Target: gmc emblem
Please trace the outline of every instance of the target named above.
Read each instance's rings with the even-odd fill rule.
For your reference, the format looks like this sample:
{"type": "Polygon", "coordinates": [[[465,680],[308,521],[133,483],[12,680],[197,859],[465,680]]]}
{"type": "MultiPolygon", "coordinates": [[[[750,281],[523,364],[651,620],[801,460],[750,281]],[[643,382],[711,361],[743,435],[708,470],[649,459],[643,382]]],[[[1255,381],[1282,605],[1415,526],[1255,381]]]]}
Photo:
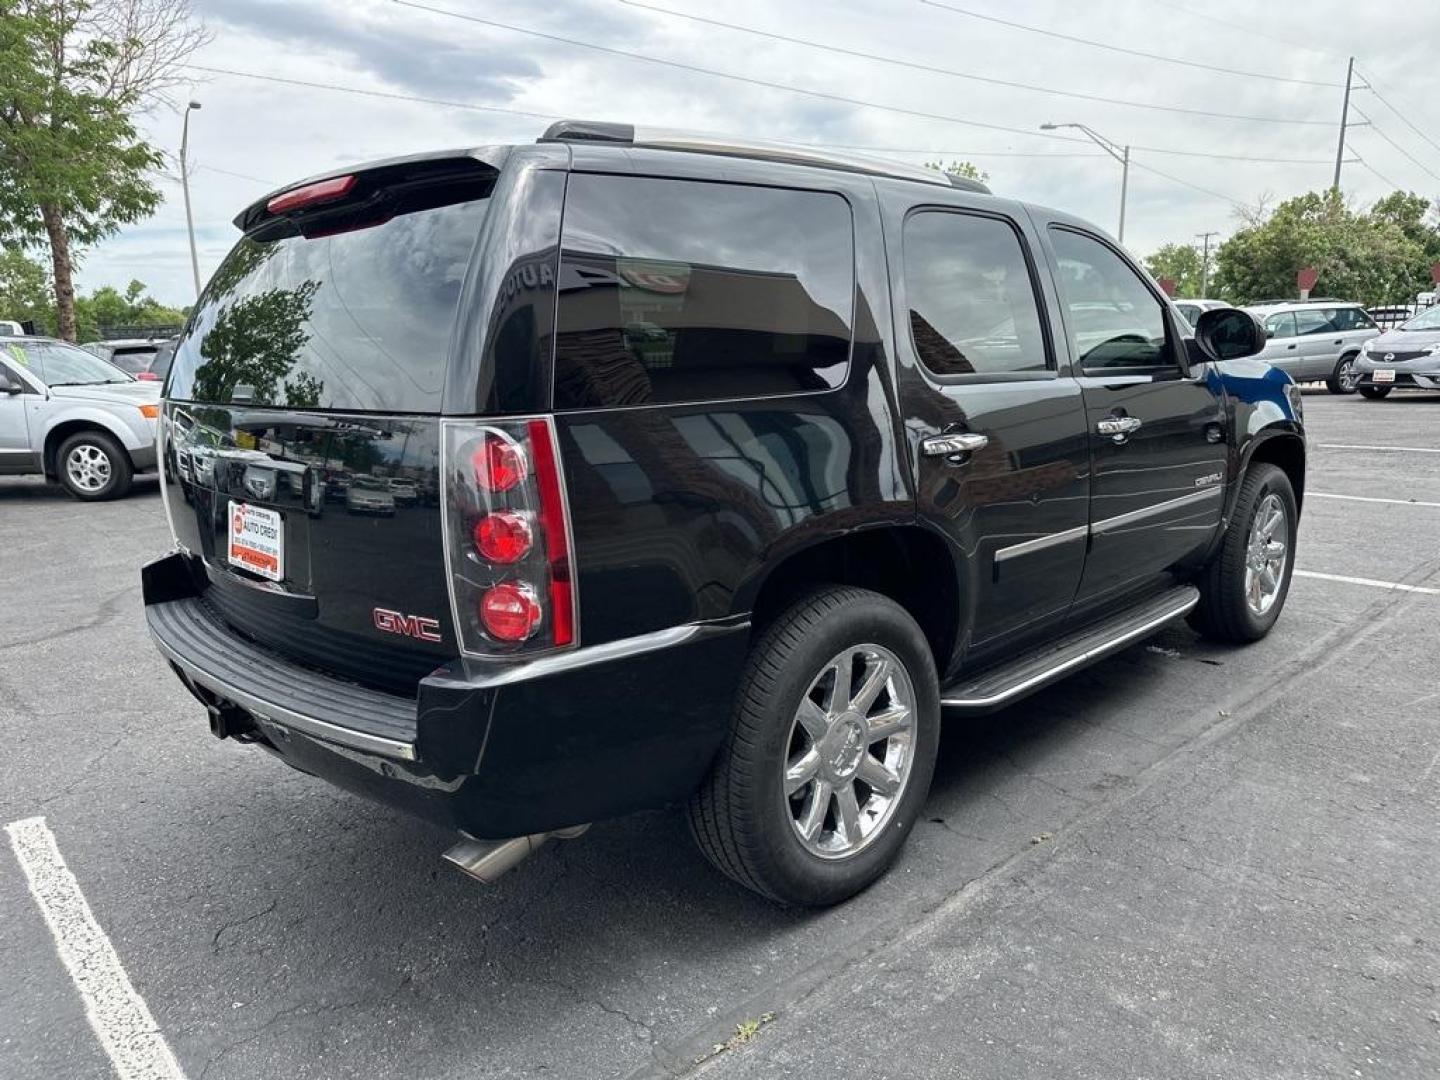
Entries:
{"type": "Polygon", "coordinates": [[[379,630],[411,637],[419,640],[438,643],[442,641],[439,624],[436,619],[417,616],[377,607],[373,609],[372,614],[374,625],[379,630]]]}

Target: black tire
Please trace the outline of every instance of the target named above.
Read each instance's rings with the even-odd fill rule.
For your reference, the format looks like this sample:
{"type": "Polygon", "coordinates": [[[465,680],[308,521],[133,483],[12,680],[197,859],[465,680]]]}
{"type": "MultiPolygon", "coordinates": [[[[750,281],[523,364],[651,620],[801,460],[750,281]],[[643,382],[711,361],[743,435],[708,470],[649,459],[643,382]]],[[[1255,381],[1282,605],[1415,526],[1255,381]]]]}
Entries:
{"type": "MultiPolygon", "coordinates": [[[[700,850],[719,870],[749,889],[783,904],[811,907],[834,904],[856,894],[880,877],[899,853],[927,798],[936,758],[940,714],[938,680],[929,643],[912,617],[888,597],[860,588],[832,586],[803,595],[763,629],[752,646],[739,685],[731,729],[711,771],[688,805],[689,826],[700,850]],[[782,773],[795,737],[805,737],[796,725],[802,700],[833,658],[860,645],[878,645],[899,662],[914,694],[908,780],[888,813],[852,854],[828,858],[807,849],[793,822],[795,813],[815,796],[809,785],[794,796],[785,795],[782,773]]],[[[861,761],[869,742],[859,740],[861,761]]],[[[850,790],[867,790],[861,782],[850,790]]]]}
{"type": "Polygon", "coordinates": [[[1205,637],[1230,643],[1249,643],[1260,639],[1270,631],[1284,606],[1293,571],[1298,523],[1298,510],[1292,486],[1283,470],[1268,463],[1251,464],[1244,478],[1231,519],[1220,547],[1195,583],[1200,589],[1201,599],[1189,616],[1190,625],[1205,637]],[[1261,615],[1250,608],[1245,596],[1248,547],[1252,525],[1259,509],[1269,494],[1277,495],[1285,511],[1287,556],[1279,584],[1279,590],[1268,610],[1261,615]]]}
{"type": "Polygon", "coordinates": [[[1388,386],[1363,385],[1358,388],[1361,396],[1368,400],[1381,400],[1387,397],[1391,392],[1394,387],[1388,386]]]}
{"type": "Polygon", "coordinates": [[[1354,353],[1347,353],[1339,358],[1331,374],[1326,378],[1325,383],[1327,389],[1331,394],[1342,395],[1347,395],[1355,393],[1357,388],[1354,381],[1353,366],[1358,354],[1354,353]],[[1349,386],[1344,385],[1347,375],[1349,379],[1349,386]]]}
{"type": "Polygon", "coordinates": [[[92,429],[79,432],[65,439],[57,450],[54,465],[59,482],[74,496],[84,501],[99,501],[117,498],[125,494],[131,486],[133,470],[128,454],[118,442],[106,432],[92,429]],[[91,463],[91,469],[72,468],[72,457],[75,453],[91,463]]]}

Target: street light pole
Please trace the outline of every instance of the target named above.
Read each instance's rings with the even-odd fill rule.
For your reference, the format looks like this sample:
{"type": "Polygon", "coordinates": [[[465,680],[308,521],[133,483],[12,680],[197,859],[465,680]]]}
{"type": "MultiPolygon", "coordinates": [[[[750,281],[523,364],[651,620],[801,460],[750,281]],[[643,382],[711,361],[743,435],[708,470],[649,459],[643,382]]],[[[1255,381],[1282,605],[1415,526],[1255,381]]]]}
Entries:
{"type": "Polygon", "coordinates": [[[1119,219],[1117,238],[1123,245],[1124,240],[1126,207],[1128,192],[1128,175],[1130,163],[1130,145],[1121,146],[1102,136],[1084,124],[1076,123],[1045,123],[1040,125],[1040,129],[1048,131],[1066,128],[1078,129],[1122,165],[1122,178],[1119,219]]]}
{"type": "Polygon", "coordinates": [[[197,300],[201,291],[201,284],[193,223],[193,219],[188,181],[188,124],[190,112],[201,108],[201,103],[193,100],[187,104],[182,125],[182,138],[180,152],[181,177],[187,223],[187,228],[195,292],[197,300]]]}

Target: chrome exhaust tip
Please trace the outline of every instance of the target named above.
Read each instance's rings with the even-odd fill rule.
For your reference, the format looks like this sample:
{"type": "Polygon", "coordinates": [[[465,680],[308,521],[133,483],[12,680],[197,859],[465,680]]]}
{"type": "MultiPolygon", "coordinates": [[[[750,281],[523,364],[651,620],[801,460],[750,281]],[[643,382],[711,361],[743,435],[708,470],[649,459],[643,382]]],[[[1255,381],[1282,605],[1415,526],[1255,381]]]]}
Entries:
{"type": "Polygon", "coordinates": [[[480,840],[467,836],[443,853],[442,858],[473,878],[487,884],[494,884],[499,878],[532,855],[552,839],[575,839],[588,830],[589,823],[564,829],[501,840],[480,840]]]}

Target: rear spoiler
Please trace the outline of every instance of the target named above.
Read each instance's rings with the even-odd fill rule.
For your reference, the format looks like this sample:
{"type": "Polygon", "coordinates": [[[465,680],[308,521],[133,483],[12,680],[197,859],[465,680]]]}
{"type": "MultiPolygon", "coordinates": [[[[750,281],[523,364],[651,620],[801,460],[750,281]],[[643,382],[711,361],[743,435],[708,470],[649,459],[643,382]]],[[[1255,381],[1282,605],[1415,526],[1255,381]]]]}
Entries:
{"type": "Polygon", "coordinates": [[[492,187],[505,153],[505,148],[486,148],[479,150],[442,151],[370,163],[313,176],[273,191],[250,205],[234,219],[234,224],[245,234],[258,239],[347,228],[352,224],[383,220],[404,213],[484,197],[492,187]]]}

